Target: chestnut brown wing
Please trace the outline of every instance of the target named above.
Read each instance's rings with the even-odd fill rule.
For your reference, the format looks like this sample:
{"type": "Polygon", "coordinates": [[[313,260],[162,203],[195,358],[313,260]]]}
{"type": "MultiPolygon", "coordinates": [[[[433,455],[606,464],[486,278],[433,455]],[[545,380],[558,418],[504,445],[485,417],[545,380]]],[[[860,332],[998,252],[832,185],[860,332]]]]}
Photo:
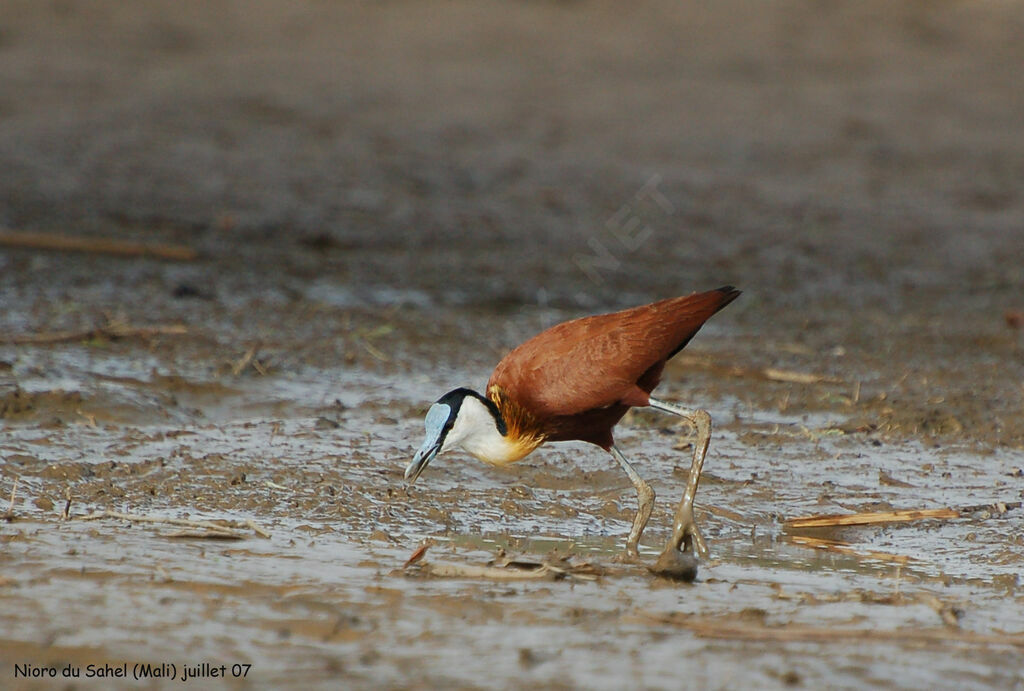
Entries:
{"type": "Polygon", "coordinates": [[[632,405],[638,382],[643,378],[647,392],[656,385],[661,365],[687,343],[709,317],[734,299],[739,293],[730,287],[679,298],[674,298],[623,311],[573,320],[553,327],[517,347],[498,364],[488,383],[488,391],[495,385],[539,419],[576,415],[589,410],[625,403],[632,405]],[[643,376],[655,367],[654,376],[643,376]]]}

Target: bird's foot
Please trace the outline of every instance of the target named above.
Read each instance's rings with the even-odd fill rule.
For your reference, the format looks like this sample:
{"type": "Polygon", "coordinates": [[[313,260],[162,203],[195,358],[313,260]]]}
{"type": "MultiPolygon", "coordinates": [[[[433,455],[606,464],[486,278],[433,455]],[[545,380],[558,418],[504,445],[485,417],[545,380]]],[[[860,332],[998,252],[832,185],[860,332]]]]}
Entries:
{"type": "Polygon", "coordinates": [[[691,507],[684,507],[677,519],[673,535],[651,570],[655,575],[690,583],[696,579],[699,561],[698,554],[703,557],[708,556],[708,549],[693,517],[691,507]]]}
{"type": "Polygon", "coordinates": [[[637,547],[634,545],[628,545],[625,551],[613,557],[613,561],[624,564],[638,564],[642,563],[637,547]]]}
{"type": "Polygon", "coordinates": [[[694,552],[677,550],[674,546],[670,546],[664,550],[650,570],[655,575],[683,582],[692,582],[697,578],[699,560],[694,552]]]}

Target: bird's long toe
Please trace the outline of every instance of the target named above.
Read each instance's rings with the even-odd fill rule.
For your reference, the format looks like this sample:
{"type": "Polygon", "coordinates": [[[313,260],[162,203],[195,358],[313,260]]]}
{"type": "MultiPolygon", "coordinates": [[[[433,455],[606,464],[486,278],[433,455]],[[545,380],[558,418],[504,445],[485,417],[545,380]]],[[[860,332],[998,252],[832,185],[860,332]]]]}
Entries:
{"type": "Polygon", "coordinates": [[[693,582],[697,577],[699,561],[694,551],[681,551],[670,546],[664,550],[650,570],[655,575],[683,582],[693,582]]]}
{"type": "Polygon", "coordinates": [[[697,576],[697,567],[700,561],[693,552],[681,552],[674,548],[669,548],[658,557],[656,562],[650,568],[650,572],[656,575],[686,582],[693,582],[697,576]]]}
{"type": "Polygon", "coordinates": [[[706,557],[707,549],[698,527],[690,518],[690,522],[682,525],[677,525],[675,533],[655,563],[649,570],[656,575],[684,582],[693,582],[696,578],[698,571],[699,559],[698,554],[706,557]]]}
{"type": "Polygon", "coordinates": [[[635,547],[629,547],[628,545],[626,550],[613,557],[613,561],[624,564],[640,564],[642,561],[638,551],[635,547]]]}
{"type": "Polygon", "coordinates": [[[707,546],[690,510],[685,506],[675,524],[672,537],[654,565],[650,569],[655,575],[691,583],[697,577],[699,557],[706,557],[708,553],[707,546]]]}

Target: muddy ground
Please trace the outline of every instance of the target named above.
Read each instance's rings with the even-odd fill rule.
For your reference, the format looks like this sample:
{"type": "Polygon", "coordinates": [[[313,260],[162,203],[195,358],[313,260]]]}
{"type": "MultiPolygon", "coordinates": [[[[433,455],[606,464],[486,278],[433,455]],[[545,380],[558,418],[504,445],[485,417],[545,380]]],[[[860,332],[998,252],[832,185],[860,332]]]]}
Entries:
{"type": "MultiPolygon", "coordinates": [[[[598,687],[1024,688],[1023,511],[1024,476],[1024,149],[1024,13],[1017,2],[670,3],[532,2],[148,2],[2,0],[0,13],[0,227],[190,246],[199,256],[185,262],[0,248],[0,565],[0,687],[11,688],[173,686],[181,681],[87,678],[90,667],[169,663],[193,685],[436,688],[598,687]],[[457,385],[483,386],[496,360],[521,340],[562,319],[731,283],[745,290],[668,368],[661,395],[710,409],[716,424],[697,512],[712,551],[694,585],[671,584],[618,561],[636,498],[626,478],[600,450],[572,444],[546,447],[505,472],[457,455],[438,458],[411,489],[401,479],[430,401],[457,385]],[[961,518],[803,532],[786,529],[785,519],[812,514],[969,506],[961,518]],[[510,580],[465,573],[506,555],[563,569],[540,579],[510,580]],[[231,523],[232,534],[137,520],[85,517],[101,512],[231,523]],[[425,538],[435,542],[420,563],[401,568],[425,538]],[[57,680],[15,675],[54,669],[57,680]]],[[[660,495],[642,550],[653,561],[687,476],[690,430],[670,419],[635,411],[619,426],[618,443],[660,495]]]]}

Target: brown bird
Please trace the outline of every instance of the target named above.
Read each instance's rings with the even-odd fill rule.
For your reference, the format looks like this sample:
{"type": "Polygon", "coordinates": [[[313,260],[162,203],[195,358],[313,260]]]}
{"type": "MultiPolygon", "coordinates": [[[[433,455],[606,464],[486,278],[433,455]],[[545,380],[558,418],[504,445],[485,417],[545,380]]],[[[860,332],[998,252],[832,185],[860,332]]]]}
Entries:
{"type": "Polygon", "coordinates": [[[572,320],[555,326],[520,345],[499,362],[489,380],[485,396],[464,387],[450,391],[431,406],[425,418],[426,439],[405,471],[405,478],[412,484],[435,455],[458,447],[489,464],[501,466],[518,461],[546,442],[578,440],[593,443],[609,452],[618,461],[637,490],[639,507],[626,543],[627,556],[638,559],[638,545],[653,508],[655,494],[615,445],[612,429],[631,407],[650,407],[686,418],[696,427],[697,436],[688,483],[675,514],[673,534],[654,570],[690,578],[697,573],[693,548],[703,556],[708,550],[693,517],[693,503],[710,438],[711,418],[705,410],[684,408],[649,395],[659,383],[666,362],[686,345],[709,318],[736,298],[741,292],[728,285],[712,291],[673,298],[617,312],[572,320]],[[690,561],[680,560],[684,552],[690,561]]]}

